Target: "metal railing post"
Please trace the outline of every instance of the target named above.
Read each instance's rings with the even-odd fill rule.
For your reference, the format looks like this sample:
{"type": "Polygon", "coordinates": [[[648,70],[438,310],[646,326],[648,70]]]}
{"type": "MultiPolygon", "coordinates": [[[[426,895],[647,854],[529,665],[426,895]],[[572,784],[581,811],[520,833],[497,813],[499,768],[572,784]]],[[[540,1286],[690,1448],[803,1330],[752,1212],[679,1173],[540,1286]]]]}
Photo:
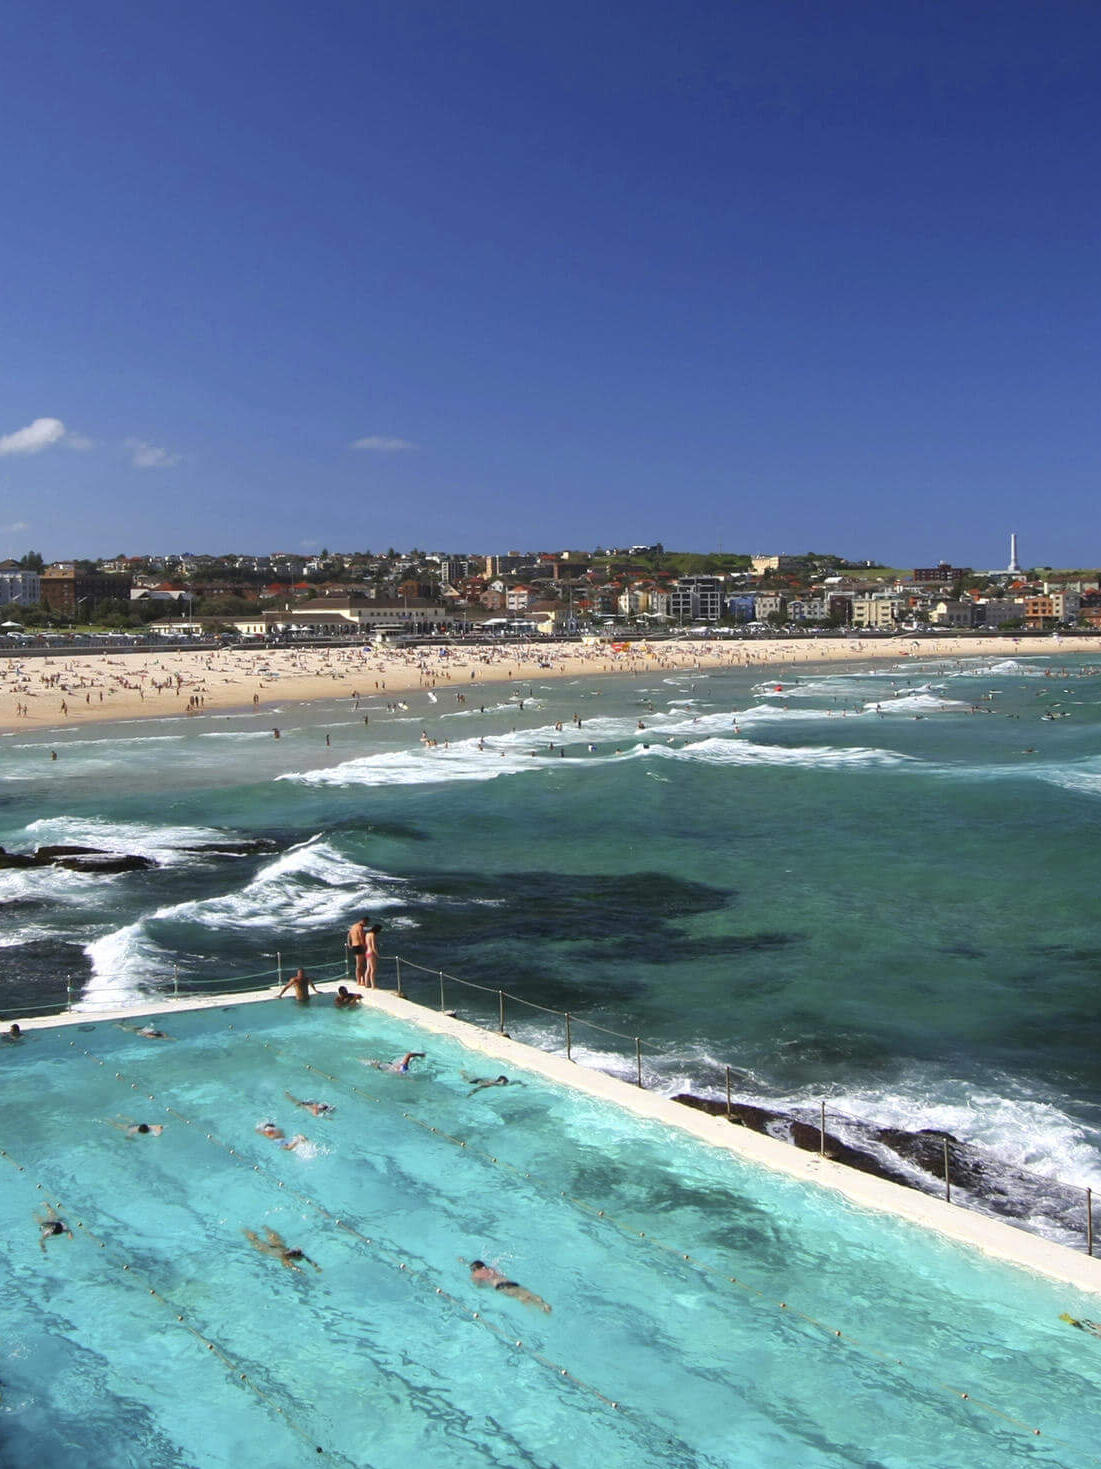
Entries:
{"type": "Polygon", "coordinates": [[[445,1009],[445,997],[444,972],[441,968],[439,972],[440,998],[440,1003],[439,1008],[442,1013],[445,1009]]]}
{"type": "Polygon", "coordinates": [[[949,1143],[946,1137],[943,1142],[945,1192],[946,1202],[951,1202],[951,1189],[949,1169],[949,1143]]]}
{"type": "Polygon", "coordinates": [[[1093,1226],[1092,1203],[1092,1188],[1086,1187],[1087,1209],[1087,1252],[1091,1257],[1093,1254],[1093,1226]]]}
{"type": "Polygon", "coordinates": [[[820,1156],[824,1158],[826,1154],[825,1140],[826,1136],[826,1124],[825,1120],[826,1112],[825,1102],[823,1099],[820,1104],[820,1156]]]}
{"type": "Polygon", "coordinates": [[[731,1082],[731,1070],[728,1064],[725,1068],[726,1102],[726,1117],[728,1121],[732,1121],[731,1082]]]}
{"type": "Polygon", "coordinates": [[[277,982],[281,987],[283,983],[283,977],[281,952],[277,950],[277,982]]]}
{"type": "Polygon", "coordinates": [[[395,956],[396,986],[396,994],[400,997],[404,997],[403,994],[401,978],[401,960],[400,956],[395,956]]]}
{"type": "Polygon", "coordinates": [[[572,1053],[571,1018],[570,1012],[564,1012],[565,1026],[566,1052],[567,1060],[572,1062],[572,1053]]]}
{"type": "Polygon", "coordinates": [[[71,976],[67,976],[66,982],[67,994],[66,1009],[71,1012],[73,1003],[73,989],[71,976]]]}
{"type": "Polygon", "coordinates": [[[499,1033],[505,1034],[505,995],[503,990],[498,989],[499,1011],[499,1033]]]}
{"type": "Polygon", "coordinates": [[[174,964],[173,969],[173,995],[177,1000],[179,997],[178,982],[178,964],[174,964]]]}
{"type": "Polygon", "coordinates": [[[635,1037],[636,1063],[637,1085],[641,1088],[643,1087],[642,1070],[641,1043],[640,1038],[635,1037]]]}

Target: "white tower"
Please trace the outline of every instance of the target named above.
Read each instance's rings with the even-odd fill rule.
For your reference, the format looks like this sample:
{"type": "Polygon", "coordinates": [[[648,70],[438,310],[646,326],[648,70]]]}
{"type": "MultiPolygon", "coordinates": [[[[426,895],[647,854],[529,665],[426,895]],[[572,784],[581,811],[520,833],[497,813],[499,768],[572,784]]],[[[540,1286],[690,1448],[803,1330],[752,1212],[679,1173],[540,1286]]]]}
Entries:
{"type": "Polygon", "coordinates": [[[1011,533],[1010,559],[1007,571],[1010,573],[1021,573],[1021,567],[1018,560],[1017,545],[1017,533],[1011,533]]]}

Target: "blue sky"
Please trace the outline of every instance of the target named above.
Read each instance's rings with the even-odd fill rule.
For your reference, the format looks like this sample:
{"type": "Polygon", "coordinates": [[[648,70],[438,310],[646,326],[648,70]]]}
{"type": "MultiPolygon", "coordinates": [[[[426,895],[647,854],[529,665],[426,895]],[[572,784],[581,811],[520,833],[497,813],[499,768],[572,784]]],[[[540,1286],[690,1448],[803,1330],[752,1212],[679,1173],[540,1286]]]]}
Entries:
{"type": "Polygon", "coordinates": [[[556,4],[334,0],[104,4],[8,7],[0,31],[0,116],[7,208],[0,236],[0,556],[35,547],[51,557],[129,552],[411,547],[500,550],[661,540],[675,549],[830,550],[902,564],[1004,565],[1012,529],[1029,563],[1101,563],[1097,510],[1101,88],[1101,10],[1086,4],[753,0],[556,4]]]}

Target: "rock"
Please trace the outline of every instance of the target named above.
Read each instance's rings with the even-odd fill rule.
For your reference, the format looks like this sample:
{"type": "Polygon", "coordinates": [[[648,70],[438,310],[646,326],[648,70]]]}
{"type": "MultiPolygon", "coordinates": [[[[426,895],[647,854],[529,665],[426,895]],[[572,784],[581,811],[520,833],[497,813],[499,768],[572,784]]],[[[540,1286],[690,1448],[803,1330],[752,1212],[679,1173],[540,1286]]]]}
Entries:
{"type": "Polygon", "coordinates": [[[232,856],[242,856],[270,852],[278,850],[277,843],[271,839],[260,838],[244,841],[218,841],[207,843],[180,846],[176,850],[181,853],[232,856]]]}
{"type": "Polygon", "coordinates": [[[131,854],[106,854],[97,854],[55,858],[51,865],[82,873],[109,874],[147,870],[159,866],[152,858],[131,854]]]}
{"type": "Polygon", "coordinates": [[[34,867],[43,865],[35,856],[23,854],[13,854],[0,849],[0,869],[16,869],[34,867]]]}
{"type": "Polygon", "coordinates": [[[107,853],[102,849],[77,845],[48,845],[39,847],[35,855],[40,862],[50,862],[59,857],[83,855],[115,855],[111,853],[107,853]]]}

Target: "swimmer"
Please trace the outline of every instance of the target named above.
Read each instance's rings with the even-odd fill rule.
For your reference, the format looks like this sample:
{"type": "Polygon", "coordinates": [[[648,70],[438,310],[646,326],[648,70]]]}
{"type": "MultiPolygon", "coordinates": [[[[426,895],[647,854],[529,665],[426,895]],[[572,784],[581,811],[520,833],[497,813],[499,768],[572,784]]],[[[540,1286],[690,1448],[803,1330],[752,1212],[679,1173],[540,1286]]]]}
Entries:
{"type": "Polygon", "coordinates": [[[298,1099],[288,1092],[285,1092],[285,1097],[295,1105],[309,1111],[316,1117],[332,1116],[336,1109],[332,1104],[311,1099],[298,1099]]]}
{"type": "Polygon", "coordinates": [[[1075,1328],[1101,1338],[1101,1323],[1086,1319],[1073,1318],[1069,1313],[1061,1313],[1059,1319],[1075,1328]]]}
{"type": "Polygon", "coordinates": [[[426,1053],[407,1052],[403,1057],[387,1062],[369,1058],[364,1058],[362,1063],[383,1071],[401,1074],[409,1074],[411,1062],[415,1059],[424,1059],[426,1053]]]}
{"type": "Polygon", "coordinates": [[[242,1232],[257,1251],[278,1258],[286,1268],[301,1272],[300,1262],[305,1262],[320,1272],[322,1268],[299,1248],[289,1247],[279,1234],[267,1226],[265,1230],[266,1239],[262,1239],[254,1232],[247,1229],[242,1232]]]}
{"type": "Polygon", "coordinates": [[[126,1120],[112,1121],[111,1125],[125,1132],[128,1138],[147,1135],[160,1136],[164,1130],[164,1124],[133,1123],[126,1120]]]}
{"type": "Polygon", "coordinates": [[[256,1126],[255,1132],[266,1137],[270,1140],[280,1140],[285,1138],[285,1134],[274,1121],[266,1121],[256,1126]]]}
{"type": "Polygon", "coordinates": [[[470,1263],[470,1279],[473,1284],[489,1288],[518,1300],[523,1304],[535,1307],[547,1313],[551,1312],[551,1306],[543,1299],[518,1283],[511,1280],[493,1267],[480,1260],[475,1260],[470,1263]]]}
{"type": "Polygon", "coordinates": [[[464,1080],[473,1088],[468,1095],[472,1096],[478,1091],[489,1088],[512,1085],[523,1085],[523,1082],[512,1082],[506,1075],[500,1075],[494,1078],[472,1078],[464,1075],[464,1080]]]}
{"type": "Polygon", "coordinates": [[[345,985],[340,985],[334,999],[334,1007],[344,1009],[351,1008],[360,1003],[362,999],[362,995],[350,992],[345,985]]]}
{"type": "Polygon", "coordinates": [[[73,1236],[72,1231],[56,1212],[52,1205],[46,1204],[44,1214],[36,1214],[35,1219],[40,1228],[39,1244],[42,1252],[46,1254],[46,1240],[54,1237],[66,1236],[72,1240],[73,1236]]]}
{"type": "Polygon", "coordinates": [[[9,1044],[18,1044],[22,1042],[23,1037],[21,1028],[18,1023],[13,1023],[8,1031],[0,1037],[0,1041],[9,1044]]]}
{"type": "Polygon", "coordinates": [[[166,1033],[154,1027],[151,1023],[141,1027],[137,1027],[120,1023],[119,1028],[148,1039],[172,1039],[166,1033]]]}

